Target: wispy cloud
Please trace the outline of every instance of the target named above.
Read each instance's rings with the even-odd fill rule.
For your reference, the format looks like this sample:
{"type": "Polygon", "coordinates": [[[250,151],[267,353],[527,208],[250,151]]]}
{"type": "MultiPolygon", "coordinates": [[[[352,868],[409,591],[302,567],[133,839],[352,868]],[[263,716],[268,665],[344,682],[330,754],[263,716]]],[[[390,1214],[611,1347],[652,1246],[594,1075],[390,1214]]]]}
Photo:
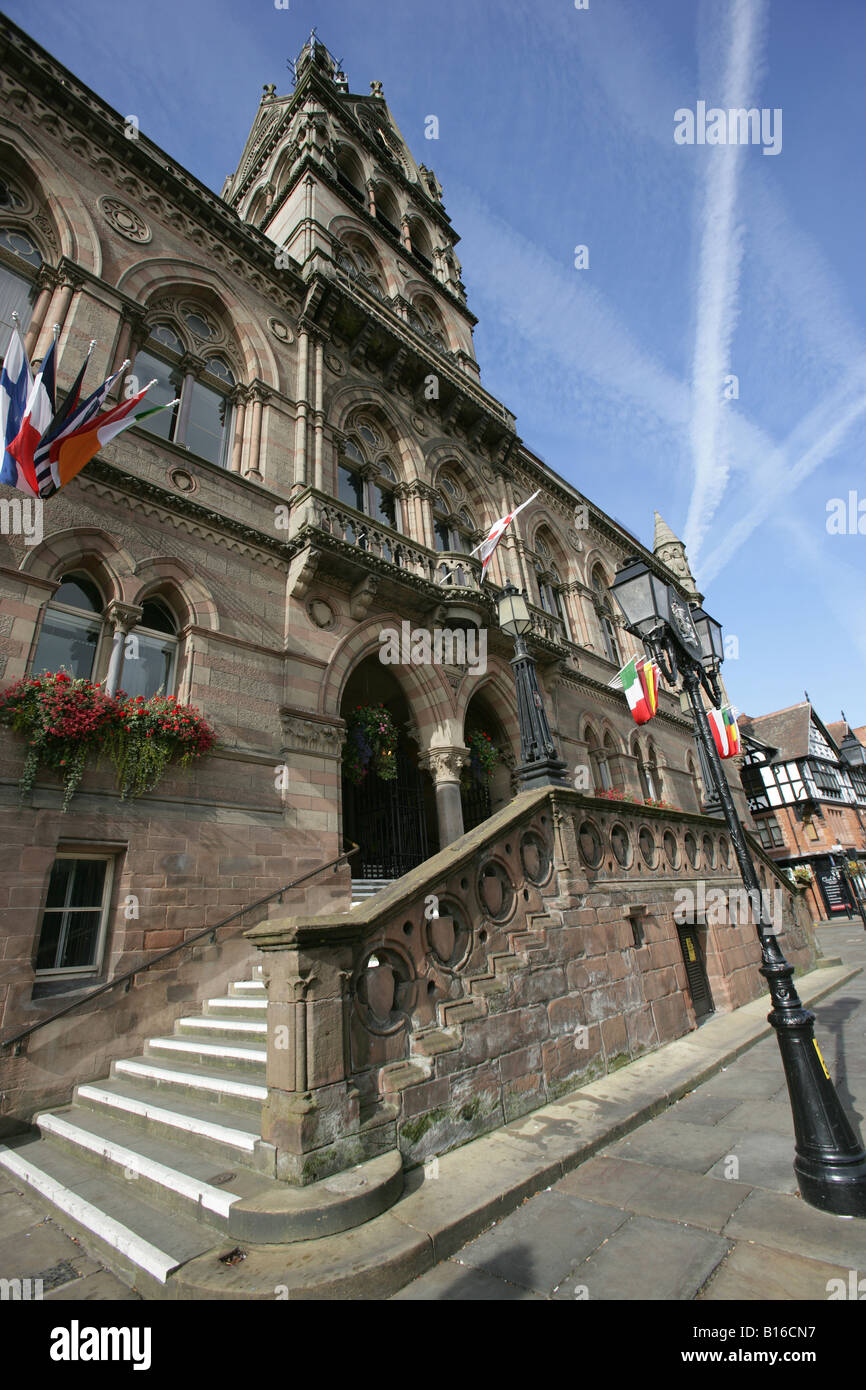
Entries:
{"type": "MultiPolygon", "coordinates": [[[[730,371],[730,350],[738,315],[738,292],[743,250],[743,231],[737,220],[739,177],[744,151],[738,144],[706,148],[697,292],[697,316],[692,371],[691,441],[694,471],[694,485],[683,538],[695,562],[719,502],[724,495],[730,470],[730,448],[722,389],[724,376],[730,371]]],[[[764,0],[734,0],[729,17],[729,47],[720,100],[727,109],[751,105],[764,15],[764,0]]]]}

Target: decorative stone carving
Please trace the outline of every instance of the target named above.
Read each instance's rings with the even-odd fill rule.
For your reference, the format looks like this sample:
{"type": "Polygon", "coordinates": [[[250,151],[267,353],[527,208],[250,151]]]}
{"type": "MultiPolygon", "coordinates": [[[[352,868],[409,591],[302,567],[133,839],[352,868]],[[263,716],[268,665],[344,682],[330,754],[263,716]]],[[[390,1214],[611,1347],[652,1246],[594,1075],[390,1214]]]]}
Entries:
{"type": "Polygon", "coordinates": [[[470,755],[468,749],[450,748],[429,749],[419,755],[419,766],[429,772],[435,783],[459,781],[461,770],[468,762],[470,755]]]}
{"type": "Polygon", "coordinates": [[[285,743],[284,752],[320,753],[336,757],[340,757],[344,733],[343,725],[315,718],[304,717],[303,713],[285,707],[280,710],[281,727],[285,743]]]}
{"type": "Polygon", "coordinates": [[[294,335],[291,329],[281,320],[274,318],[270,318],[268,322],[271,333],[281,342],[287,344],[293,343],[294,339],[294,335]]]}
{"type": "Polygon", "coordinates": [[[324,629],[329,629],[335,626],[336,620],[333,608],[323,599],[316,598],[307,604],[307,613],[311,621],[318,627],[324,629]]]}
{"type": "Polygon", "coordinates": [[[172,485],[180,491],[187,493],[191,493],[197,490],[198,484],[194,476],[182,468],[170,468],[167,475],[172,485]]]}
{"type": "Polygon", "coordinates": [[[118,199],[110,197],[99,197],[98,206],[103,216],[112,229],[129,241],[146,245],[152,238],[152,232],[142,217],[126,204],[118,199]]]}
{"type": "Polygon", "coordinates": [[[330,372],[338,376],[343,376],[346,370],[345,365],[337,355],[332,352],[327,352],[324,358],[325,364],[330,372]]]}
{"type": "Polygon", "coordinates": [[[376,577],[368,575],[361,579],[352,590],[350,597],[350,615],[356,621],[361,621],[366,615],[372,605],[380,582],[376,577]]]}

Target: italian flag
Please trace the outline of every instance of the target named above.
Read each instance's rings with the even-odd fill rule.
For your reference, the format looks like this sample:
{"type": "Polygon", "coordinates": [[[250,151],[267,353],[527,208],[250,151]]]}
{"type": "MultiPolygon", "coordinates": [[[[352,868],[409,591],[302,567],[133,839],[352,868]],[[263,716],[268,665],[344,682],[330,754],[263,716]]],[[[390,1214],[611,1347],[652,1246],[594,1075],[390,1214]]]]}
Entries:
{"type": "Polygon", "coordinates": [[[625,692],[632,716],[637,724],[641,725],[647,722],[656,714],[658,705],[658,670],[653,662],[643,658],[633,658],[619,673],[619,679],[625,692]]]}
{"type": "Polygon", "coordinates": [[[739,731],[732,706],[727,706],[721,710],[711,709],[707,711],[710,727],[719,757],[723,759],[738,755],[741,751],[741,745],[739,731]]]}
{"type": "Polygon", "coordinates": [[[51,476],[56,489],[61,488],[79,473],[103,446],[129,427],[136,425],[149,416],[176,404],[176,401],[144,409],[138,409],[143,398],[154,382],[150,382],[132,398],[84,422],[70,433],[62,434],[50,445],[49,454],[51,476]]]}

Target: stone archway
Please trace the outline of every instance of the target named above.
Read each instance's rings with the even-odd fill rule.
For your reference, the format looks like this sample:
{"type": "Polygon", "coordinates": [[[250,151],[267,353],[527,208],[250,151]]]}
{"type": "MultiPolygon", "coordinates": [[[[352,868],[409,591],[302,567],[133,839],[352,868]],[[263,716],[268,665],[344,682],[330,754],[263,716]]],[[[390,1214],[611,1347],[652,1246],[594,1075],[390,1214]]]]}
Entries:
{"type": "Polygon", "coordinates": [[[487,735],[500,754],[500,758],[489,779],[484,776],[477,757],[469,756],[461,780],[461,794],[464,828],[469,831],[509,802],[512,796],[512,775],[514,760],[506,730],[490,698],[493,692],[486,687],[473,694],[466,706],[464,725],[464,741],[471,751],[471,735],[476,734],[487,735]]]}
{"type": "Polygon", "coordinates": [[[344,685],[340,713],[347,726],[347,739],[364,738],[353,717],[360,708],[383,706],[392,719],[398,735],[393,778],[382,779],[371,766],[359,783],[342,770],[343,838],[360,846],[360,853],[352,858],[352,877],[370,879],[395,879],[413,868],[438,850],[436,805],[432,782],[418,755],[418,731],[406,693],[396,676],[373,656],[367,656],[353,669],[344,685]]]}

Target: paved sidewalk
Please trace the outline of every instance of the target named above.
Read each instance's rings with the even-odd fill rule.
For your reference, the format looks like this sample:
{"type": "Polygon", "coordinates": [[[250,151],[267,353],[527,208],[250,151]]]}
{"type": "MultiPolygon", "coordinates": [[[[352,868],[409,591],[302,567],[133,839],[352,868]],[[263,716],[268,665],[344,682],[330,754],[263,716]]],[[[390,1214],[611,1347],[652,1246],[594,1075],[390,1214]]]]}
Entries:
{"type": "MultiPolygon", "coordinates": [[[[398,1299],[459,1300],[828,1300],[827,1280],[866,1276],[866,1221],[828,1215],[806,1205],[797,1194],[793,1171],[793,1127],[777,1042],[774,1036],[760,1042],[665,1111],[609,1145],[393,1296],[398,1299]]],[[[844,1106],[862,1133],[866,1106],[866,971],[815,1005],[816,1035],[844,1106]]],[[[817,930],[822,951],[849,964],[866,966],[866,932],[857,920],[817,930]]]]}

